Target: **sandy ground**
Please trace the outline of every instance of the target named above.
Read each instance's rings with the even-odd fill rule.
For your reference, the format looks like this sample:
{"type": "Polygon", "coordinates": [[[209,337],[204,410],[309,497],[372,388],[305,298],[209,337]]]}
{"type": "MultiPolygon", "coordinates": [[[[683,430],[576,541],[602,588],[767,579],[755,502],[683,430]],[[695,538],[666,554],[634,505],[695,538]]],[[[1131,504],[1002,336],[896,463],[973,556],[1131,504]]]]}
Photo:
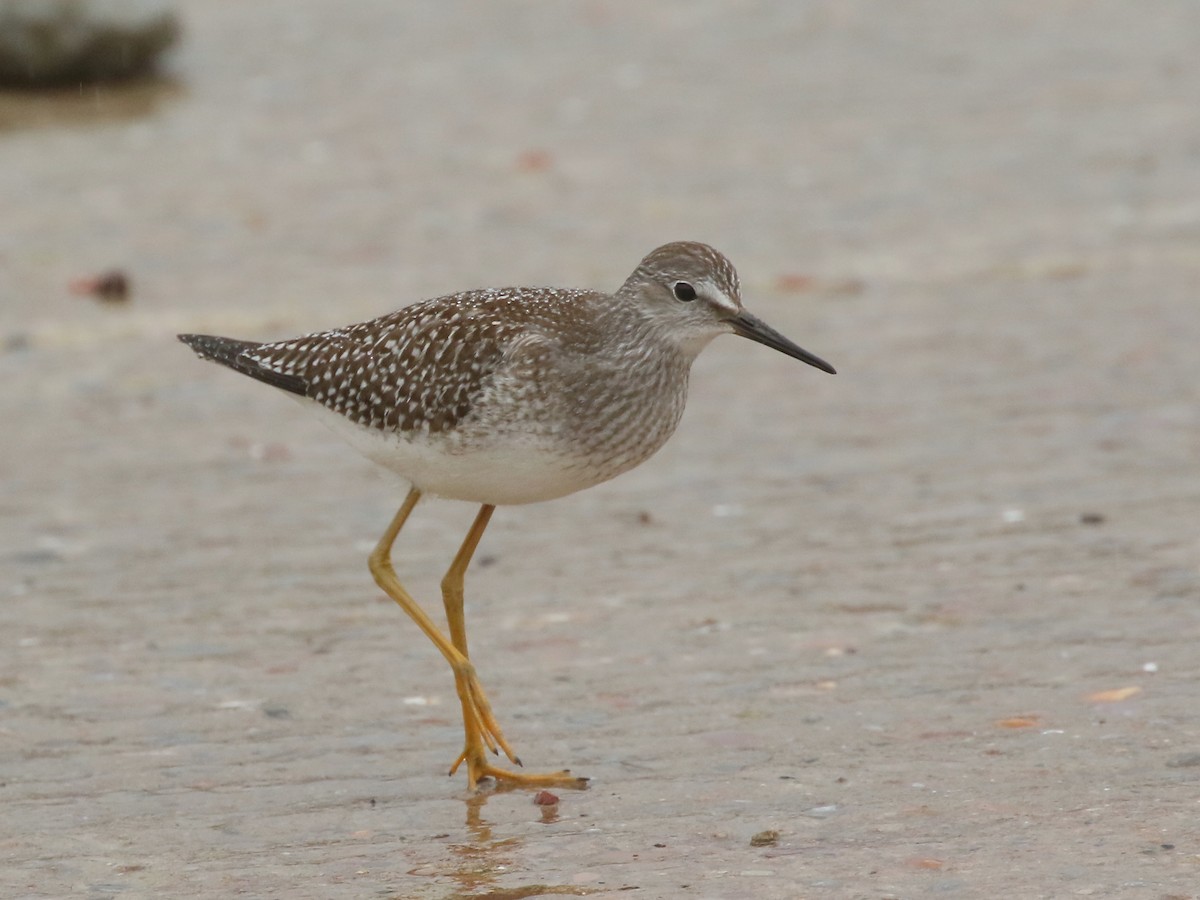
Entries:
{"type": "MultiPolygon", "coordinates": [[[[32,99],[0,95],[0,895],[5,897],[594,898],[1200,897],[1200,4],[1017,0],[989,3],[304,3],[182,3],[187,32],[166,84],[32,99]],[[738,263],[748,306],[841,370],[832,378],[747,342],[721,338],[696,364],[689,411],[673,442],[646,466],[608,485],[558,502],[498,511],[467,585],[475,658],[508,733],[531,770],[569,766],[593,784],[541,809],[526,792],[469,794],[445,773],[461,742],[451,678],[441,659],[370,581],[364,559],[404,492],[277,392],[196,360],[172,336],[183,329],[273,338],[360,320],[428,295],[497,282],[615,287],[649,248],[681,237],[711,241],[738,263]],[[133,300],[110,307],[68,293],[70,280],[114,266],[133,277],[133,300]]],[[[402,536],[397,563],[415,592],[437,607],[437,582],[474,512],[468,505],[429,502],[402,536]]]]}

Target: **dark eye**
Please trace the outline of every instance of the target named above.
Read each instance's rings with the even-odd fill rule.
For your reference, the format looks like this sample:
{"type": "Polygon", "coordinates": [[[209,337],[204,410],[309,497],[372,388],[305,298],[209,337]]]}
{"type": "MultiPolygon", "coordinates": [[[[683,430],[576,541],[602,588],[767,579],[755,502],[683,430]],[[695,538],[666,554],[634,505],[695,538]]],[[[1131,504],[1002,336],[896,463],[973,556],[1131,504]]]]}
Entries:
{"type": "Polygon", "coordinates": [[[685,302],[690,302],[696,299],[697,294],[693,286],[686,282],[680,281],[673,284],[673,292],[675,297],[679,300],[685,302]]]}

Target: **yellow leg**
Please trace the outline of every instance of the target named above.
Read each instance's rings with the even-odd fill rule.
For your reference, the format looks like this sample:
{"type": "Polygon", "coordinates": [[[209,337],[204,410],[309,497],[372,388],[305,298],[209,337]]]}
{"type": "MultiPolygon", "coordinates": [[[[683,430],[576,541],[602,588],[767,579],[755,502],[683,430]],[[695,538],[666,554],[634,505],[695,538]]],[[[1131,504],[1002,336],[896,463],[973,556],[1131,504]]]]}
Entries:
{"type": "Polygon", "coordinates": [[[466,740],[464,750],[450,770],[451,775],[465,759],[467,763],[469,788],[474,789],[481,778],[488,776],[522,786],[584,787],[587,779],[572,777],[566,772],[542,775],[513,773],[490,765],[486,758],[485,747],[495,753],[501,748],[514,763],[520,764],[504,737],[468,657],[463,602],[463,582],[466,569],[495,507],[484,505],[441,584],[451,635],[449,640],[401,585],[390,562],[391,549],[398,534],[420,498],[420,492],[414,488],[410,492],[370,556],[369,565],[376,582],[416,623],[452,666],[462,708],[466,740]]]}
{"type": "MultiPolygon", "coordinates": [[[[467,764],[469,785],[474,786],[482,777],[491,777],[501,782],[524,786],[585,787],[588,779],[571,776],[568,771],[540,774],[517,773],[492,766],[484,752],[485,745],[495,753],[498,746],[512,762],[521,765],[520,760],[514,755],[493,715],[488,701],[477,681],[473,683],[456,672],[456,686],[463,706],[465,748],[451,768],[452,775],[465,760],[467,764]]],[[[469,659],[464,608],[464,583],[465,573],[494,510],[494,506],[483,505],[441,583],[444,603],[453,646],[469,659]]]]}

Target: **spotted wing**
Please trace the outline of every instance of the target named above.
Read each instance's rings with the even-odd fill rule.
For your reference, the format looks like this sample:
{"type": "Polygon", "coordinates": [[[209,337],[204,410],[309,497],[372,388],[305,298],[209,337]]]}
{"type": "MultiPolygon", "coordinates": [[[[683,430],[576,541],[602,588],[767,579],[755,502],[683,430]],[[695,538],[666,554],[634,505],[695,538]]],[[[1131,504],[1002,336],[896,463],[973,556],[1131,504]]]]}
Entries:
{"type": "Polygon", "coordinates": [[[404,432],[423,430],[434,433],[452,430],[469,415],[476,400],[503,361],[506,347],[520,332],[523,316],[506,304],[487,302],[487,295],[470,293],[419,303],[370,322],[290,340],[260,345],[243,351],[239,359],[280,379],[296,379],[305,386],[302,394],[361,425],[382,430],[404,432]]]}

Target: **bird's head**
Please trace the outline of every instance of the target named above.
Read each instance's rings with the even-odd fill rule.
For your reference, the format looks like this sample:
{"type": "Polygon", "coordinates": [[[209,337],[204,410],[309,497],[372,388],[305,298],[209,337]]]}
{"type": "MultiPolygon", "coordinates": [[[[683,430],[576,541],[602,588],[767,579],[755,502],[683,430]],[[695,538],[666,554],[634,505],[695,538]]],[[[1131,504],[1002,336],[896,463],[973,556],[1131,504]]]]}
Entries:
{"type": "Polygon", "coordinates": [[[830,364],[800,347],[745,309],[741,300],[737,271],[726,257],[708,245],[696,242],[675,242],[658,247],[643,259],[618,292],[619,296],[636,303],[648,321],[685,353],[693,357],[717,335],[733,333],[750,339],[832,374],[836,371],[830,364]]]}

